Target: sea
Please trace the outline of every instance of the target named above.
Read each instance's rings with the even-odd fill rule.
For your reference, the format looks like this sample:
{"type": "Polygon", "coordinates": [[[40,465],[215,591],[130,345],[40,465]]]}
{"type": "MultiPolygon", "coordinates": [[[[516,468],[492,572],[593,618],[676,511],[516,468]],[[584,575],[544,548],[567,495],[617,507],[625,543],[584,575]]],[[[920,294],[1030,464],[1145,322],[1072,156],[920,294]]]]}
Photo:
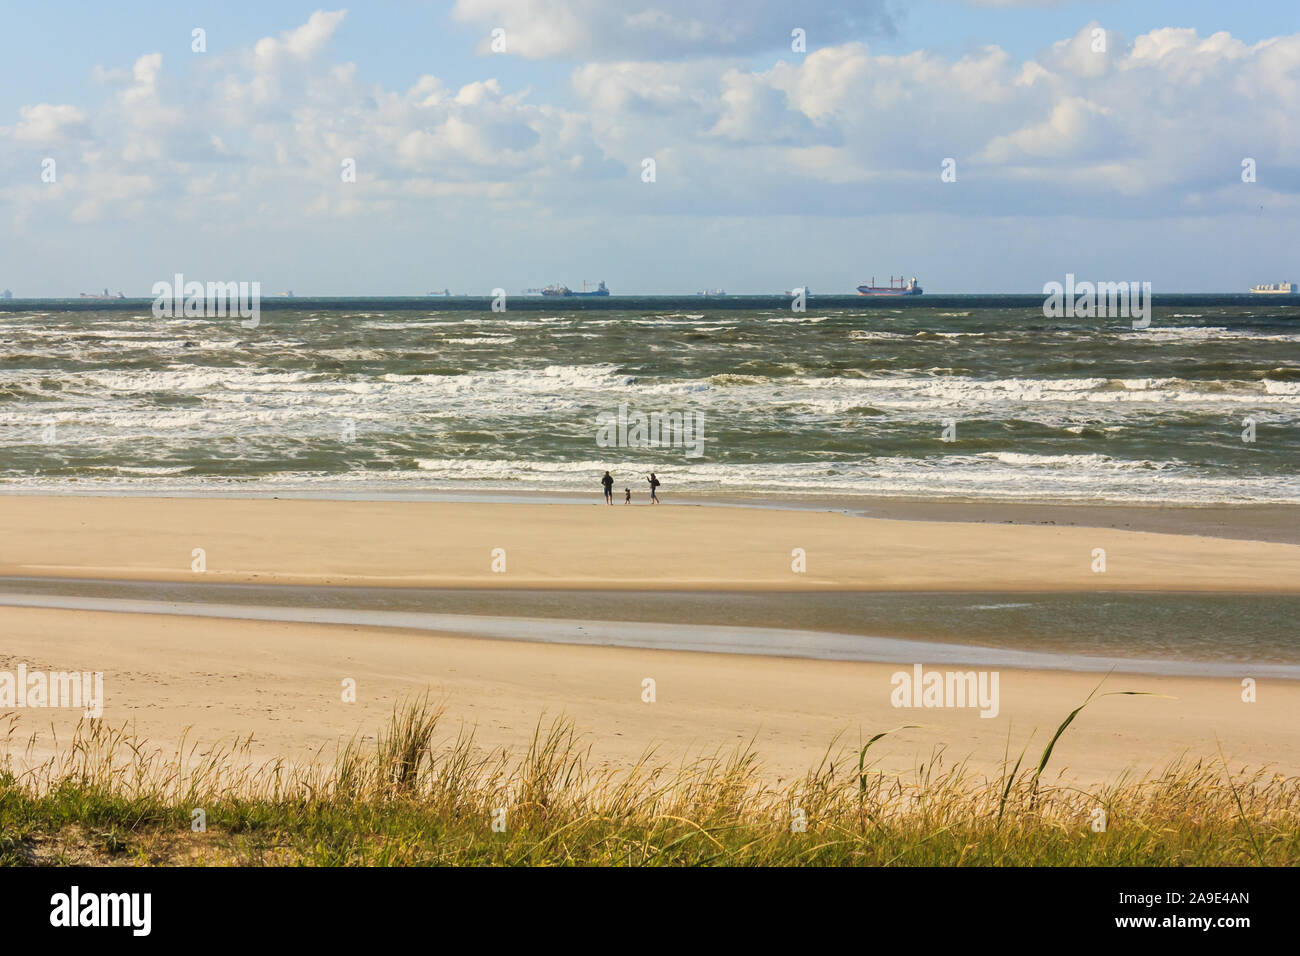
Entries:
{"type": "Polygon", "coordinates": [[[854,495],[1155,503],[1300,502],[1300,305],[1241,297],[1157,299],[1147,329],[1124,318],[1047,318],[1040,297],[959,297],[869,304],[812,296],[802,313],[777,300],[612,299],[600,303],[513,299],[498,313],[483,302],[424,300],[287,300],[263,310],[254,329],[234,317],[156,318],[147,302],[8,302],[0,313],[0,490],[211,493],[245,490],[380,495],[391,492],[595,492],[607,468],[620,488],[654,470],[668,491],[780,496],[854,495]],[[622,415],[679,415],[695,425],[694,445],[601,440],[601,426],[622,415]]]}

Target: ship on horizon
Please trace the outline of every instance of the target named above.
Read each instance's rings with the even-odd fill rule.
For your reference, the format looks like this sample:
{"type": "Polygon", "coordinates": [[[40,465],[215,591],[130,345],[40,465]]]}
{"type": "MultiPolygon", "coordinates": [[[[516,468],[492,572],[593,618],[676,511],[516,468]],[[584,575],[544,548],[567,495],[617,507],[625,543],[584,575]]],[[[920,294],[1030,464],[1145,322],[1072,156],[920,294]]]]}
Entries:
{"type": "Polygon", "coordinates": [[[1282,282],[1273,284],[1263,284],[1252,286],[1250,290],[1250,294],[1269,294],[1278,295],[1297,294],[1298,290],[1296,284],[1292,282],[1282,282]]]}
{"type": "Polygon", "coordinates": [[[588,290],[586,280],[583,284],[584,288],[580,293],[562,284],[549,285],[541,289],[541,295],[546,296],[580,297],[607,296],[611,294],[606,285],[605,281],[601,280],[595,289],[588,290]]]}
{"type": "Polygon", "coordinates": [[[875,277],[873,276],[870,284],[858,285],[857,290],[860,295],[867,296],[901,296],[922,295],[923,291],[915,276],[905,282],[901,275],[896,280],[891,274],[889,286],[881,287],[875,284],[875,277]]]}
{"type": "Polygon", "coordinates": [[[108,300],[125,299],[124,294],[120,291],[115,295],[111,295],[106,287],[101,294],[83,292],[79,294],[79,298],[101,300],[108,300]]]}

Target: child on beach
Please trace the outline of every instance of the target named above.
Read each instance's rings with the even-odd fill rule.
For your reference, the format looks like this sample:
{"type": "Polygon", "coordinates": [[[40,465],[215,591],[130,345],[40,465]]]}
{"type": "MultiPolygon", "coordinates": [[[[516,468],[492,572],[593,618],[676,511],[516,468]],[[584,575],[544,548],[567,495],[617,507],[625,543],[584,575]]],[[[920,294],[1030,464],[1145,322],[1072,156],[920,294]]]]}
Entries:
{"type": "Polygon", "coordinates": [[[631,495],[630,488],[625,488],[625,504],[629,504],[631,501],[631,495]]]}

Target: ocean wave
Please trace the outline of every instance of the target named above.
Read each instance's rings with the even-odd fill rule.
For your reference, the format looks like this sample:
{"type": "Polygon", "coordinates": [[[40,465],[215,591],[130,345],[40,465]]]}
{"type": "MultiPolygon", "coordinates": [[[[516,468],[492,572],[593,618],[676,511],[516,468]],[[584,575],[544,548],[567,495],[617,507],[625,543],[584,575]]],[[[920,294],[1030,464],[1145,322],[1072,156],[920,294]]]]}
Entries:
{"type": "Polygon", "coordinates": [[[607,458],[563,461],[500,459],[420,459],[409,469],[385,471],[357,469],[341,474],[315,475],[286,471],[249,478],[206,478],[170,485],[164,477],[123,474],[114,478],[60,478],[7,474],[0,477],[0,485],[25,489],[92,490],[145,488],[197,490],[257,486],[324,491],[360,487],[391,490],[458,491],[583,491],[599,495],[599,477],[606,468],[640,494],[645,473],[654,469],[664,483],[660,491],[665,498],[693,492],[769,493],[794,498],[832,494],[920,497],[962,496],[998,500],[1092,500],[1153,503],[1270,502],[1300,503],[1300,481],[1293,476],[1203,477],[1176,463],[1157,470],[1149,462],[1112,459],[1058,461],[1078,456],[1030,456],[1034,461],[999,461],[996,456],[958,456],[943,459],[873,458],[851,463],[735,464],[688,463],[679,449],[638,452],[612,448],[607,458]]]}
{"type": "Polygon", "coordinates": [[[1221,341],[1300,342],[1300,333],[1280,333],[1249,329],[1235,329],[1223,327],[1190,326],[1184,327],[1161,327],[1154,325],[1150,328],[1123,333],[1135,339],[1155,342],[1174,341],[1188,343],[1221,341]]]}
{"type": "Polygon", "coordinates": [[[706,314],[484,314],[274,313],[255,331],[224,320],[135,320],[123,314],[86,318],[69,313],[3,321],[5,362],[0,364],[0,434],[6,483],[59,488],[69,481],[117,481],[140,487],[201,487],[229,471],[259,485],[525,487],[590,487],[596,415],[625,403],[637,411],[703,411],[716,454],[692,463],[665,453],[612,451],[610,460],[638,467],[660,462],[689,488],[782,493],[955,494],[1011,498],[1114,497],[1118,500],[1283,500],[1296,492],[1289,446],[1300,422],[1300,331],[1270,318],[1253,327],[1210,310],[1207,327],[1181,315],[1175,325],[1139,331],[1049,325],[1030,313],[951,323],[934,311],[801,313],[706,310],[706,314]],[[1262,439],[1244,455],[1239,431],[1245,415],[1258,418],[1262,439]],[[958,442],[939,444],[940,422],[958,420],[958,442]],[[44,445],[41,428],[58,423],[58,442],[44,445]],[[345,445],[339,427],[354,421],[358,436],[345,445]]]}
{"type": "MultiPolygon", "coordinates": [[[[31,411],[47,414],[50,406],[88,416],[119,416],[182,404],[211,410],[245,406],[249,414],[380,402],[394,419],[435,412],[470,416],[511,413],[521,416],[550,416],[565,410],[664,401],[704,401],[720,415],[738,418],[788,413],[834,417],[865,406],[913,421],[932,414],[1077,425],[1078,415],[1091,408],[1089,426],[1119,425],[1138,415],[1164,420],[1189,415],[1259,411],[1281,423],[1300,418],[1300,378],[1266,377],[1248,381],[1094,377],[986,379],[934,371],[918,374],[848,369],[838,376],[812,375],[798,363],[755,359],[734,362],[732,370],[696,378],[645,376],[613,363],[477,370],[448,368],[417,372],[373,374],[309,369],[280,372],[258,367],[216,368],[186,364],[157,369],[67,371],[35,381],[30,370],[0,370],[0,399],[12,413],[28,400],[44,407],[31,411]]],[[[335,350],[330,358],[364,360],[364,350],[335,350]]]]}

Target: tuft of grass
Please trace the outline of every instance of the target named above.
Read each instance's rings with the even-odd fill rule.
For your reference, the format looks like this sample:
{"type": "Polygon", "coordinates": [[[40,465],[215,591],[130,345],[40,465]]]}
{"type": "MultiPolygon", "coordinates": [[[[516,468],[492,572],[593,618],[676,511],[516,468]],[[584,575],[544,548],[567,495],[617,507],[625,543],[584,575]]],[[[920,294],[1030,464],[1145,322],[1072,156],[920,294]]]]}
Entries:
{"type": "Polygon", "coordinates": [[[395,707],[387,731],[379,735],[377,749],[378,775],[389,792],[395,796],[412,793],[429,756],[429,750],[438,722],[442,715],[442,709],[430,707],[427,695],[404,707],[400,701],[395,707]]]}
{"type": "Polygon", "coordinates": [[[371,746],[354,739],[301,765],[253,759],[250,737],[204,749],[184,739],[170,754],[101,721],[86,721],[43,762],[25,761],[30,770],[13,770],[14,720],[0,737],[0,865],[75,863],[113,865],[589,865],[616,866],[741,865],[1291,865],[1300,860],[1300,780],[1262,770],[1233,772],[1224,759],[1177,763],[1152,774],[1085,790],[1045,782],[1044,771],[1078,714],[1099,695],[1096,690],[1059,725],[1033,769],[1022,770],[1027,746],[1012,764],[1010,736],[1002,767],[994,777],[983,777],[939,750],[904,774],[886,773],[871,760],[872,746],[909,726],[876,733],[854,749],[832,740],[819,764],[786,785],[772,785],[752,742],[672,763],[648,751],[628,768],[609,768],[592,759],[590,741],[564,716],[539,720],[523,753],[477,746],[472,727],[441,734],[444,710],[426,696],[399,703],[371,746]],[[1092,832],[1092,810],[1106,811],[1107,829],[1092,832]],[[195,808],[206,813],[206,831],[191,828],[195,808]],[[492,827],[503,810],[505,829],[492,827]]]}

